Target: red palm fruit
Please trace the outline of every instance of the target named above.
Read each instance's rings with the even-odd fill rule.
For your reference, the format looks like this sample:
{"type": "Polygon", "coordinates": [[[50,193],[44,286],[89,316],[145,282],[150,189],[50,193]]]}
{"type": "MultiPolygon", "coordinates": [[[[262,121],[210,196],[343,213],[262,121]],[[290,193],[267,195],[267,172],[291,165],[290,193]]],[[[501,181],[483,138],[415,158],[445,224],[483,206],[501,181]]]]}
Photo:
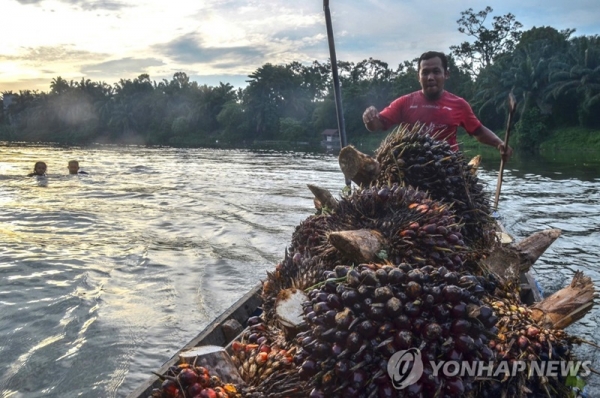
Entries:
{"type": "Polygon", "coordinates": [[[422,229],[426,234],[432,234],[436,233],[437,225],[433,224],[430,224],[423,226],[422,229]]]}
{"type": "Polygon", "coordinates": [[[209,388],[202,390],[199,395],[200,398],[218,398],[217,394],[214,389],[210,388],[209,388]]]}
{"type": "Polygon", "coordinates": [[[189,386],[197,382],[198,378],[198,375],[194,370],[187,368],[181,371],[178,375],[179,382],[183,385],[183,387],[189,386]]]}
{"type": "Polygon", "coordinates": [[[268,357],[268,354],[265,352],[260,352],[256,355],[255,360],[255,362],[259,365],[263,364],[267,361],[268,357]]]}
{"type": "Polygon", "coordinates": [[[476,349],[475,343],[472,337],[471,337],[467,335],[459,335],[455,340],[455,347],[461,351],[465,353],[467,353],[472,351],[476,349]]]}
{"type": "Polygon", "coordinates": [[[535,337],[539,334],[540,330],[537,327],[531,326],[527,329],[527,336],[530,337],[535,337]]]}
{"type": "Polygon", "coordinates": [[[400,330],[394,337],[394,346],[398,349],[407,349],[411,347],[412,343],[412,336],[411,332],[404,330],[400,330]]]}
{"type": "Polygon", "coordinates": [[[453,285],[446,285],[442,290],[442,294],[445,300],[449,301],[454,303],[459,301],[461,298],[463,289],[457,286],[453,285]]]}
{"type": "Polygon", "coordinates": [[[416,207],[416,210],[422,213],[426,213],[429,209],[429,206],[426,204],[421,204],[416,207]]]}
{"type": "Polygon", "coordinates": [[[245,345],[237,341],[235,341],[232,343],[232,347],[233,351],[239,351],[244,349],[245,347],[245,345]]]}
{"type": "Polygon", "coordinates": [[[400,236],[406,238],[414,238],[416,235],[415,231],[411,229],[407,229],[407,230],[400,231],[400,236]]]}
{"type": "Polygon", "coordinates": [[[198,375],[198,383],[202,385],[204,387],[206,387],[210,385],[210,376],[207,374],[209,373],[203,374],[205,373],[198,375]]]}
{"type": "Polygon", "coordinates": [[[441,326],[439,324],[435,323],[430,323],[425,327],[424,336],[429,340],[436,340],[441,336],[442,332],[441,326]]]}
{"type": "Polygon", "coordinates": [[[471,324],[468,320],[464,319],[457,319],[452,322],[451,329],[452,333],[457,335],[466,333],[470,330],[471,326],[471,324]]]}
{"type": "Polygon", "coordinates": [[[175,398],[179,395],[179,391],[178,384],[177,382],[169,379],[167,379],[162,383],[161,388],[163,392],[164,395],[168,398],[175,398]]]}
{"type": "Polygon", "coordinates": [[[467,307],[465,303],[459,303],[455,305],[451,308],[451,313],[454,318],[459,318],[463,317],[468,314],[467,313],[467,307]]]}
{"type": "Polygon", "coordinates": [[[464,394],[465,389],[461,378],[450,378],[445,381],[446,390],[451,397],[458,397],[464,394]]]}
{"type": "Polygon", "coordinates": [[[422,287],[419,283],[412,281],[410,281],[406,286],[405,290],[407,295],[412,298],[416,298],[420,296],[422,291],[422,287]]]}
{"type": "Polygon", "coordinates": [[[198,396],[203,389],[203,387],[198,383],[193,383],[187,390],[187,395],[193,397],[198,396]]]}
{"type": "Polygon", "coordinates": [[[385,309],[386,312],[392,319],[402,314],[403,308],[402,302],[397,298],[396,297],[392,297],[386,302],[385,309]]]}
{"type": "Polygon", "coordinates": [[[517,341],[518,344],[521,349],[526,349],[529,344],[529,340],[524,336],[519,336],[519,337],[517,341]]]}
{"type": "MultiPolygon", "coordinates": [[[[246,352],[250,352],[258,348],[258,344],[247,344],[245,347],[246,352]]],[[[208,371],[207,372],[208,374],[208,371]]]]}

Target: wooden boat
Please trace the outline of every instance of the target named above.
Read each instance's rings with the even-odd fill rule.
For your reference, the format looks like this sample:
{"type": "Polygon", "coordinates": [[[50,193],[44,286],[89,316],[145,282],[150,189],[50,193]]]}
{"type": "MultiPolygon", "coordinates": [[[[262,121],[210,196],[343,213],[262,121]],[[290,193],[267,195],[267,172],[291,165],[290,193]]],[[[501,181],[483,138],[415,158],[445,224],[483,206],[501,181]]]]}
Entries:
{"type": "MultiPolygon", "coordinates": [[[[160,368],[155,372],[159,374],[165,374],[170,367],[176,364],[179,360],[179,354],[184,351],[197,347],[206,345],[227,346],[235,337],[226,333],[224,327],[227,322],[233,320],[237,322],[245,327],[248,319],[252,316],[259,314],[262,301],[260,294],[261,290],[261,284],[258,284],[238,300],[229,308],[208,325],[207,327],[191,340],[160,368]]],[[[146,398],[151,394],[152,389],[160,387],[162,382],[157,376],[153,376],[129,394],[127,398],[146,398]]]]}

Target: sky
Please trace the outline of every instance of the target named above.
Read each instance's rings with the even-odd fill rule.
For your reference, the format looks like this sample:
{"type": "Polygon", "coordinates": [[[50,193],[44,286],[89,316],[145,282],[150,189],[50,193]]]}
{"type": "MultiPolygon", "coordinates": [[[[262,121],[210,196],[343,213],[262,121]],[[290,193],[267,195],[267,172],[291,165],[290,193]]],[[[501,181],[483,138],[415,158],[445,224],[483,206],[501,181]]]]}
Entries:
{"type": "MultiPolygon", "coordinates": [[[[0,0],[0,92],[26,90],[50,91],[50,82],[59,76],[67,80],[79,81],[83,78],[113,84],[122,79],[133,79],[145,72],[154,81],[171,80],[175,72],[185,72],[193,81],[210,86],[229,83],[236,87],[245,87],[249,75],[267,63],[275,64],[325,62],[330,58],[322,0],[291,1],[287,0],[0,0]]],[[[449,47],[471,39],[459,32],[457,22],[462,12],[470,8],[477,12],[488,6],[494,8],[487,20],[497,15],[514,14],[525,30],[535,27],[550,26],[560,30],[569,28],[576,29],[574,36],[600,34],[600,0],[440,0],[436,2],[417,0],[329,0],[329,7],[332,17],[337,60],[357,62],[371,57],[386,62],[394,69],[400,64],[430,50],[449,52],[449,47]]]]}

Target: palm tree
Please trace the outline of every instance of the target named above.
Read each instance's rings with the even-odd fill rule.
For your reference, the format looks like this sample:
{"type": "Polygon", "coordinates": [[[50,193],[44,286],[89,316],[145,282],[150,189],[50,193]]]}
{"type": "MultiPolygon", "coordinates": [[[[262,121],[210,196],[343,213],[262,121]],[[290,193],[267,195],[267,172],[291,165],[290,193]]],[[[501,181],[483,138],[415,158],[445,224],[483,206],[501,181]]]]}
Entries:
{"type": "Polygon", "coordinates": [[[597,115],[600,111],[600,36],[582,36],[571,40],[569,51],[564,55],[560,61],[553,64],[550,75],[550,84],[548,88],[547,96],[555,100],[564,102],[565,98],[576,101],[578,105],[579,122],[583,125],[595,126],[600,123],[600,119],[597,115]]]}

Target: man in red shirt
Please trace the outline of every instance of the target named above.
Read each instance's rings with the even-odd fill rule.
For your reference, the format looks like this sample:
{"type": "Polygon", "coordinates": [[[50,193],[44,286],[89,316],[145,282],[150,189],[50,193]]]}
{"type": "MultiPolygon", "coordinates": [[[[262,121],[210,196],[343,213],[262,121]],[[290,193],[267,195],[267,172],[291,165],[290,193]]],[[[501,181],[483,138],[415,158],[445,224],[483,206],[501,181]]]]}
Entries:
{"type": "Polygon", "coordinates": [[[454,150],[458,150],[456,134],[459,125],[480,142],[497,148],[506,161],[512,154],[512,149],[509,145],[505,148],[503,141],[477,119],[470,106],[464,99],[444,90],[444,85],[449,76],[446,57],[444,53],[431,51],[421,55],[418,62],[419,80],[422,90],[405,95],[393,101],[390,105],[380,112],[373,106],[367,108],[363,114],[363,121],[368,131],[386,130],[396,124],[404,123],[411,124],[420,123],[430,126],[437,138],[446,140],[454,150]]]}

